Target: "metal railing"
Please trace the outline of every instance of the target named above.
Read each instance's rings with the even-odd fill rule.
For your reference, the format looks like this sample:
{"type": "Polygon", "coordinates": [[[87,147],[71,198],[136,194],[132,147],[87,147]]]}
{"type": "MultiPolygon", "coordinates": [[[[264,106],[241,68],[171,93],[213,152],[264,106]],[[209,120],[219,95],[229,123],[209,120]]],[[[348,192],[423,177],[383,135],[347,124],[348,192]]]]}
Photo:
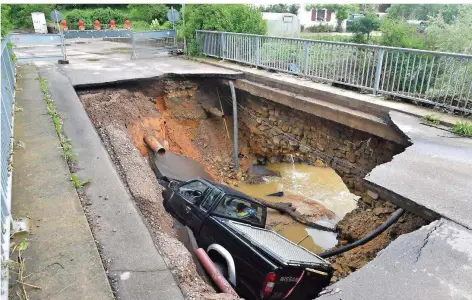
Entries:
{"type": "Polygon", "coordinates": [[[1,44],[1,137],[1,154],[0,161],[1,183],[1,241],[0,245],[1,249],[1,290],[0,299],[8,299],[8,266],[10,238],[11,212],[11,194],[12,180],[10,164],[10,157],[12,153],[13,123],[13,112],[15,94],[16,78],[16,72],[15,57],[12,50],[8,45],[8,39],[2,39],[1,44]]]}
{"type": "Polygon", "coordinates": [[[144,54],[155,54],[155,53],[172,51],[177,49],[177,34],[176,30],[158,30],[154,31],[132,32],[131,38],[133,53],[131,58],[138,58],[139,55],[144,54]]]}
{"type": "Polygon", "coordinates": [[[46,60],[51,60],[66,59],[66,52],[65,45],[63,41],[63,37],[59,34],[11,34],[10,39],[11,43],[16,47],[21,48],[29,48],[48,47],[47,51],[32,51],[26,56],[17,58],[21,62],[33,61],[46,60]]]}
{"type": "Polygon", "coordinates": [[[472,87],[472,68],[471,64],[472,56],[460,54],[371,45],[291,38],[273,37],[257,35],[212,31],[196,30],[197,45],[200,52],[205,55],[304,76],[323,81],[336,83],[359,88],[377,93],[396,96],[434,105],[438,107],[472,113],[471,91],[472,87]]]}
{"type": "Polygon", "coordinates": [[[121,29],[118,29],[114,30],[68,30],[63,32],[64,36],[65,39],[88,38],[130,38],[132,33],[131,30],[121,29]]]}

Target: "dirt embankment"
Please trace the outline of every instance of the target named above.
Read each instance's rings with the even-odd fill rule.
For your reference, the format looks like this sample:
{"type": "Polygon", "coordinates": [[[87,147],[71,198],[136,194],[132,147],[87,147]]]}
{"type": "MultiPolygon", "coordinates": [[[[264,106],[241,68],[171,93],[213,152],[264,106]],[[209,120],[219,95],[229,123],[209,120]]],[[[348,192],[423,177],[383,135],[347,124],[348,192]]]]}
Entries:
{"type": "MultiPolygon", "coordinates": [[[[331,261],[335,271],[332,282],[338,281],[360,268],[376,257],[377,253],[388,246],[394,240],[401,235],[411,232],[429,223],[429,222],[406,211],[398,221],[384,232],[365,245],[356,248],[345,253],[329,259],[331,261]]],[[[373,208],[359,207],[346,215],[337,225],[337,227],[340,233],[338,238],[340,246],[348,244],[358,240],[370,233],[387,220],[397,207],[388,202],[380,201],[373,208]]]]}
{"type": "Polygon", "coordinates": [[[158,183],[146,157],[147,151],[142,139],[145,134],[152,135],[162,140],[164,136],[163,124],[165,119],[170,129],[167,134],[170,141],[171,150],[201,161],[205,157],[192,142],[192,131],[188,127],[196,126],[187,120],[170,120],[165,111],[160,111],[158,105],[162,90],[157,86],[143,91],[132,89],[107,89],[80,92],[79,96],[90,118],[95,126],[131,195],[145,218],[164,257],[167,264],[178,281],[181,289],[187,299],[211,299],[220,300],[236,298],[226,294],[217,294],[213,288],[204,282],[197,272],[192,256],[185,246],[176,237],[177,235],[173,226],[174,222],[172,218],[165,210],[162,204],[162,188],[158,183]]]}

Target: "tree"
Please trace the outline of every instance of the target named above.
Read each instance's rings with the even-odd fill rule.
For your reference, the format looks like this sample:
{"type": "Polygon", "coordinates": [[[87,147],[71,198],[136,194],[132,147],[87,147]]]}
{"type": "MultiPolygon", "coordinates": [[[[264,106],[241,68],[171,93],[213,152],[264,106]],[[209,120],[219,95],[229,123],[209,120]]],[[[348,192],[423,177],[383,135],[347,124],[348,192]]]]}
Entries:
{"type": "Polygon", "coordinates": [[[266,6],[262,6],[261,9],[264,12],[286,13],[291,13],[297,15],[300,7],[300,5],[294,4],[289,5],[285,4],[273,4],[266,6]]]}
{"type": "Polygon", "coordinates": [[[431,17],[436,16],[439,14],[441,15],[445,22],[449,24],[453,22],[458,13],[460,8],[466,7],[466,5],[461,5],[453,4],[449,5],[439,4],[394,4],[387,10],[389,18],[394,19],[419,20],[427,20],[431,17]]]}
{"type": "Polygon", "coordinates": [[[352,30],[356,35],[358,39],[362,39],[366,34],[367,36],[367,41],[368,39],[369,41],[371,32],[375,30],[378,30],[380,26],[380,21],[376,14],[372,13],[368,13],[362,17],[355,20],[352,24],[352,30]]]}
{"type": "Polygon", "coordinates": [[[212,30],[242,33],[257,34],[266,34],[266,24],[259,9],[256,9],[244,4],[205,4],[195,5],[191,4],[186,6],[185,17],[186,23],[179,28],[182,35],[186,38],[189,45],[189,50],[192,54],[197,52],[197,45],[195,39],[195,30],[212,30]]]}
{"type": "Polygon", "coordinates": [[[9,30],[12,28],[11,17],[11,5],[3,4],[2,3],[0,12],[1,14],[1,35],[2,37],[8,34],[9,30]]]}
{"type": "Polygon", "coordinates": [[[426,35],[428,39],[434,43],[434,50],[435,50],[468,54],[472,54],[472,6],[462,6],[459,10],[455,21],[451,24],[447,23],[442,14],[439,14],[431,18],[426,29],[426,35]]]}
{"type": "Polygon", "coordinates": [[[340,33],[342,30],[342,25],[343,21],[348,19],[349,18],[349,14],[355,12],[359,10],[359,5],[353,4],[340,5],[332,4],[325,4],[327,5],[319,4],[310,4],[305,6],[305,11],[309,11],[313,9],[322,9],[324,8],[334,12],[336,12],[337,25],[337,29],[340,33]]]}
{"type": "Polygon", "coordinates": [[[132,20],[140,21],[144,21],[150,24],[153,20],[157,19],[161,24],[167,21],[167,13],[169,8],[165,5],[161,4],[129,4],[128,7],[132,20]]]}

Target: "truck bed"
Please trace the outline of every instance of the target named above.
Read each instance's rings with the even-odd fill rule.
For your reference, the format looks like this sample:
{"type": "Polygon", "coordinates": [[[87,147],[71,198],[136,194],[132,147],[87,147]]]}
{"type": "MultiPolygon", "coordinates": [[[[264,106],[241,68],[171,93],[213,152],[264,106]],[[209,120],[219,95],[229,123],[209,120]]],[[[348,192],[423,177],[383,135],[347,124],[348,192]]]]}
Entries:
{"type": "Polygon", "coordinates": [[[276,259],[282,264],[297,266],[306,266],[308,265],[312,267],[317,266],[323,269],[329,267],[329,263],[325,260],[302,247],[294,243],[277,233],[273,231],[234,221],[222,218],[218,218],[219,221],[242,236],[250,243],[254,246],[265,252],[276,259]]]}

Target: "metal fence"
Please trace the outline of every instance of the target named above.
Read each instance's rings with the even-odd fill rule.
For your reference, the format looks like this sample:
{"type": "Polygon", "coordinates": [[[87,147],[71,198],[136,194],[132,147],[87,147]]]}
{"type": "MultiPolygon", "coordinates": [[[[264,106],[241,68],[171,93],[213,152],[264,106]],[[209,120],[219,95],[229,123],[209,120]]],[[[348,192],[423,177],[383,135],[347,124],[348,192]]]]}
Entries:
{"type": "Polygon", "coordinates": [[[342,84],[372,91],[374,94],[378,93],[396,96],[434,105],[438,107],[472,113],[472,101],[470,101],[472,85],[472,56],[454,53],[449,53],[349,43],[290,38],[272,37],[257,35],[197,30],[196,35],[198,49],[202,54],[261,67],[306,76],[318,80],[342,84]]]}
{"type": "Polygon", "coordinates": [[[121,30],[71,30],[63,31],[63,32],[65,39],[88,38],[130,38],[132,33],[130,30],[126,30],[125,29],[121,30]]]}
{"type": "Polygon", "coordinates": [[[132,58],[137,58],[141,55],[152,54],[162,52],[168,52],[173,50],[177,50],[177,34],[176,30],[155,30],[157,31],[133,32],[132,35],[132,45],[133,51],[132,58]]]}
{"type": "Polygon", "coordinates": [[[62,36],[59,34],[10,34],[10,40],[13,45],[18,48],[28,48],[30,52],[24,51],[23,55],[17,59],[21,62],[44,60],[52,60],[65,59],[65,55],[66,51],[62,36]],[[43,47],[44,49],[39,48],[43,47]]]}
{"type": "Polygon", "coordinates": [[[12,180],[10,164],[10,158],[12,151],[13,123],[13,107],[15,94],[16,74],[15,58],[7,40],[2,40],[1,43],[1,132],[1,155],[0,160],[1,182],[1,276],[1,295],[0,299],[8,299],[8,268],[10,236],[11,214],[11,192],[12,180]]]}

